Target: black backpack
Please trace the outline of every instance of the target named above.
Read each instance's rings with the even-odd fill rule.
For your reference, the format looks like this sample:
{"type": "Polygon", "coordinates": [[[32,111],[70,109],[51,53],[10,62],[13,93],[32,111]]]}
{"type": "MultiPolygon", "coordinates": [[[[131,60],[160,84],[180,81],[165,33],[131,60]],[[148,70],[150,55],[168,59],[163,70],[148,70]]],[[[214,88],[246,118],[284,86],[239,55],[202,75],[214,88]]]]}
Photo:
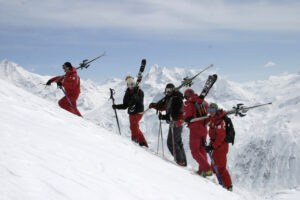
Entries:
{"type": "Polygon", "coordinates": [[[225,137],[224,141],[228,143],[232,143],[232,145],[234,144],[235,134],[235,132],[233,124],[230,118],[226,115],[223,118],[223,119],[225,122],[226,133],[226,137],[225,137]]]}

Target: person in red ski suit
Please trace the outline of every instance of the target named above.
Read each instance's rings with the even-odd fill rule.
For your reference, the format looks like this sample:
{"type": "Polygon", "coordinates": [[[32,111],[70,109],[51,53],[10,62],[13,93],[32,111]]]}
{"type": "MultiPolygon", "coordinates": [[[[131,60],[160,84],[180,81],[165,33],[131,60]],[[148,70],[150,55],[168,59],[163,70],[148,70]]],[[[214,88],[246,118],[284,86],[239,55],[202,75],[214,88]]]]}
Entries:
{"type": "MultiPolygon", "coordinates": [[[[224,117],[226,113],[222,110],[218,110],[218,105],[212,102],[209,106],[208,111],[210,114],[210,118],[208,119],[209,129],[210,143],[207,147],[206,145],[206,150],[207,152],[212,151],[212,157],[217,167],[217,169],[221,177],[223,184],[224,187],[231,191],[232,191],[232,183],[230,175],[226,167],[227,161],[227,155],[229,148],[229,144],[226,142],[224,140],[226,136],[226,131],[225,122],[223,118],[224,117]]],[[[216,173],[213,167],[212,168],[215,174],[216,173]]]]}
{"type": "Polygon", "coordinates": [[[184,93],[184,98],[186,99],[185,104],[183,116],[183,120],[188,123],[188,127],[190,130],[190,147],[191,153],[194,159],[198,162],[199,166],[197,173],[202,176],[206,177],[212,175],[211,167],[207,159],[207,154],[205,150],[205,146],[207,135],[207,129],[205,124],[203,120],[201,121],[191,122],[192,119],[199,117],[206,116],[207,114],[208,103],[202,99],[191,89],[187,89],[184,93]]]}
{"type": "Polygon", "coordinates": [[[114,109],[126,109],[128,108],[129,119],[130,123],[130,129],[132,134],[131,138],[133,142],[139,143],[140,146],[144,146],[148,147],[148,144],[144,136],[139,127],[139,121],[143,118],[143,114],[140,113],[144,111],[144,103],[143,105],[144,97],[144,93],[136,84],[133,77],[131,76],[127,76],[125,80],[127,83],[127,89],[125,95],[123,99],[123,104],[116,105],[112,105],[113,110],[114,109]]]}
{"type": "Polygon", "coordinates": [[[60,86],[64,87],[66,94],[71,102],[72,106],[69,102],[66,96],[65,96],[61,99],[60,99],[58,103],[60,107],[68,111],[81,117],[83,117],[77,108],[76,103],[80,93],[80,78],[77,74],[76,68],[72,66],[70,62],[66,62],[65,64],[64,62],[63,68],[66,73],[64,76],[57,76],[50,79],[46,84],[47,85],[51,85],[52,82],[56,82],[58,86],[60,86]]]}

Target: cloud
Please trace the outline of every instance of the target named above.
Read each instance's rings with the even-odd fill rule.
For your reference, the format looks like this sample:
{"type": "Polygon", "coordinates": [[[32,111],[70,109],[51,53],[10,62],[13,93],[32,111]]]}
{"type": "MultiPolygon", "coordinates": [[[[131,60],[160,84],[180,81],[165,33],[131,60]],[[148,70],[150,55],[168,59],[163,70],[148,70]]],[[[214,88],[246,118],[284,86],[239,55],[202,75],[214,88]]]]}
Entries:
{"type": "Polygon", "coordinates": [[[293,31],[300,32],[300,2],[296,1],[277,1],[263,0],[243,1],[247,3],[238,3],[234,0],[229,1],[221,0],[210,1],[206,0],[112,0],[50,0],[46,1],[34,0],[0,0],[0,26],[10,26],[65,28],[100,29],[123,29],[131,31],[156,32],[194,32],[198,33],[207,32],[216,32],[220,30],[251,31],[293,31]]]}
{"type": "Polygon", "coordinates": [[[276,63],[271,61],[270,61],[263,66],[265,67],[272,67],[276,66],[276,63]]]}

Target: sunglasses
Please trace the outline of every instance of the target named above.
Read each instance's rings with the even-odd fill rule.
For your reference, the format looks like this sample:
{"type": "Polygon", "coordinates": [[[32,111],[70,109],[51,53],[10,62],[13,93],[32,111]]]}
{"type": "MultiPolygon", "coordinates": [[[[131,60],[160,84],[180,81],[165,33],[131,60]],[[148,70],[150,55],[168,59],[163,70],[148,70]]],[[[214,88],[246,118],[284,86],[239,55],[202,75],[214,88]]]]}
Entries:
{"type": "Polygon", "coordinates": [[[209,113],[212,113],[217,111],[217,108],[211,107],[209,107],[208,110],[209,113]]]}

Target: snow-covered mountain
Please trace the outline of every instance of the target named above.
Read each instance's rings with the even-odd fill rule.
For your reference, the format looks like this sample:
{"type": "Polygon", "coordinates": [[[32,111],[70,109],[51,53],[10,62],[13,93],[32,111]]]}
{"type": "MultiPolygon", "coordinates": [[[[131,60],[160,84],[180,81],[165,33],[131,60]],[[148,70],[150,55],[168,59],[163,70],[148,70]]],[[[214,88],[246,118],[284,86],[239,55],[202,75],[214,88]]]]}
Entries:
{"type": "Polygon", "coordinates": [[[227,191],[220,186],[194,174],[184,168],[180,168],[169,162],[134,144],[126,138],[120,137],[88,121],[61,110],[54,104],[0,79],[0,106],[2,114],[0,118],[1,122],[0,133],[0,190],[0,200],[23,199],[37,200],[44,199],[58,199],[65,200],[69,199],[80,200],[87,199],[91,200],[95,199],[146,199],[192,199],[198,196],[216,200],[221,199],[246,199],[242,196],[227,191]]]}
{"type": "MultiPolygon", "coordinates": [[[[248,106],[269,102],[273,102],[272,106],[251,110],[245,118],[232,117],[236,132],[236,141],[234,146],[230,146],[230,151],[228,155],[228,163],[230,172],[232,176],[234,185],[249,191],[254,192],[269,198],[275,198],[286,193],[294,192],[299,198],[300,182],[300,126],[298,122],[300,106],[300,73],[270,77],[268,80],[243,83],[233,82],[219,76],[217,81],[207,97],[207,102],[216,102],[225,109],[229,109],[238,103],[243,103],[248,106]]],[[[90,81],[81,80],[81,88],[82,92],[78,102],[78,106],[85,119],[99,126],[109,132],[118,133],[116,124],[109,97],[109,88],[114,88],[116,92],[116,102],[121,103],[126,88],[123,80],[111,79],[102,84],[97,84],[90,81]]],[[[44,84],[50,77],[42,76],[29,72],[14,63],[5,60],[0,63],[0,78],[45,100],[49,100],[52,104],[57,102],[63,95],[55,86],[45,88],[44,84]]],[[[180,68],[169,69],[152,66],[145,75],[141,87],[145,93],[145,106],[162,97],[165,85],[170,82],[178,86],[184,77],[193,75],[202,69],[193,70],[180,68]]],[[[156,152],[157,144],[158,121],[155,111],[152,110],[145,114],[141,123],[141,127],[152,151],[156,152]]],[[[118,111],[123,136],[130,136],[127,111],[118,111]]],[[[186,128],[183,133],[184,146],[187,154],[190,167],[196,168],[196,164],[191,157],[188,143],[189,137],[188,131],[186,128]]],[[[196,91],[200,92],[207,77],[214,70],[210,70],[199,76],[192,87],[196,91]]],[[[163,124],[163,131],[165,142],[167,134],[167,125],[163,124]]],[[[164,152],[168,153],[166,146],[164,152]]]]}

